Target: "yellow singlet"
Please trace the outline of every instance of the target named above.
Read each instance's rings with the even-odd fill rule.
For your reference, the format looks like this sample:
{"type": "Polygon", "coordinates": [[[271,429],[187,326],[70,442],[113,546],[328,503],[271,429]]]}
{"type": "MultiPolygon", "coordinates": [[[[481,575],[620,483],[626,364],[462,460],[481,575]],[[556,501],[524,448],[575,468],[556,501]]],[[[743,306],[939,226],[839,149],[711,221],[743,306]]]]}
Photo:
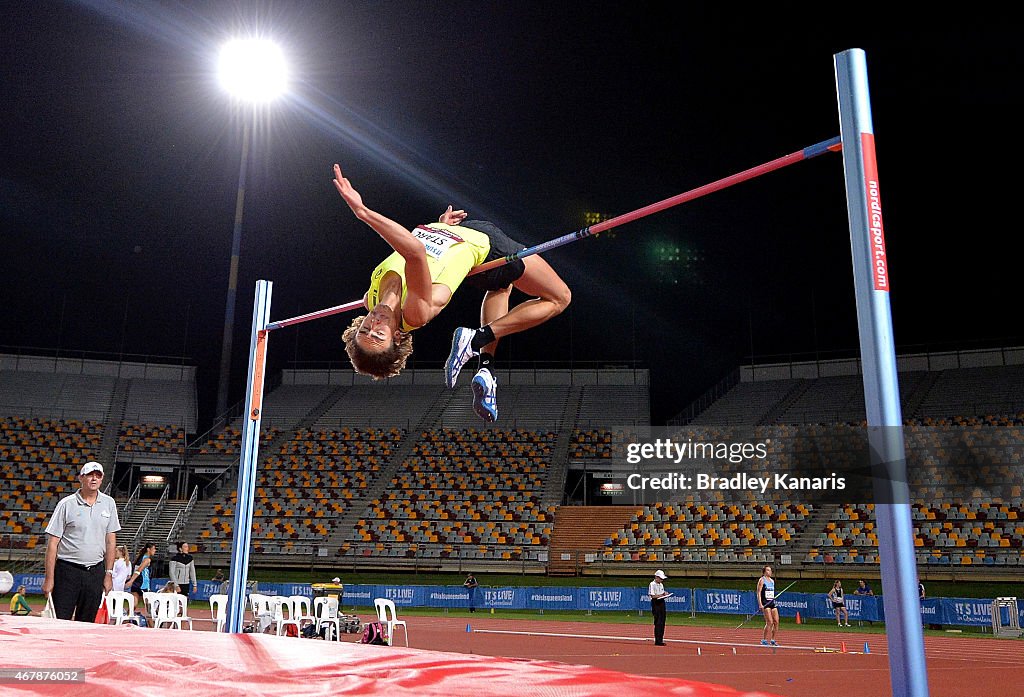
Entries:
{"type": "MultiPolygon", "coordinates": [[[[437,223],[417,227],[410,232],[425,246],[428,266],[432,283],[446,286],[452,295],[472,268],[484,262],[490,250],[490,240],[485,233],[469,228],[437,223]]],[[[401,279],[402,285],[401,301],[404,305],[408,291],[405,274],[405,260],[398,252],[393,252],[375,268],[371,275],[367,298],[369,309],[373,309],[379,301],[381,279],[390,271],[397,273],[401,279]]],[[[408,326],[403,319],[402,331],[411,331],[417,328],[408,326]]]]}

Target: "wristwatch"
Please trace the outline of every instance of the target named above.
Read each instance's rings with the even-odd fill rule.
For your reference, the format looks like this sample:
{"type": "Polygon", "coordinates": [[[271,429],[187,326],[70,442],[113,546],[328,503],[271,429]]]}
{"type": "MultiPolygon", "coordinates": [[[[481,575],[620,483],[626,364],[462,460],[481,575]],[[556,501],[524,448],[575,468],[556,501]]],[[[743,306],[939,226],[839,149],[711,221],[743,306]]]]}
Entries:
{"type": "Polygon", "coordinates": [[[106,572],[106,574],[109,574],[113,575],[113,573],[114,573],[112,569],[108,569],[104,572],[106,572]]]}

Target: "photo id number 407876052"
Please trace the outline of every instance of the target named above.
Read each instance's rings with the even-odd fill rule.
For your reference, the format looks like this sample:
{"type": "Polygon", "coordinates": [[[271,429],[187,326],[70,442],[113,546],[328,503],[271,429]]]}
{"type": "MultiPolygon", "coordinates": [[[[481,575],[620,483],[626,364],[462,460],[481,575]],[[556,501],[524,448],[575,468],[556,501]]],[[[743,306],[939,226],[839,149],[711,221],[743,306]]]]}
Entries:
{"type": "Polygon", "coordinates": [[[0,668],[0,684],[26,684],[33,683],[37,684],[44,683],[56,684],[65,683],[80,683],[85,682],[85,669],[69,668],[58,669],[22,667],[24,668],[0,668]]]}

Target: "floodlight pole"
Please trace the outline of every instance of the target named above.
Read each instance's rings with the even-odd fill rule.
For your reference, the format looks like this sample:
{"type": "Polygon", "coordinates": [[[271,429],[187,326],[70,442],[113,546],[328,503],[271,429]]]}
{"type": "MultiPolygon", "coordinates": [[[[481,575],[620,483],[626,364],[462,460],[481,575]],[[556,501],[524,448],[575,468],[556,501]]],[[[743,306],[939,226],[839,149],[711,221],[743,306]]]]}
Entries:
{"type": "Polygon", "coordinates": [[[248,164],[252,130],[251,124],[255,117],[255,107],[248,107],[252,111],[244,117],[242,151],[238,183],[229,272],[229,278],[226,302],[216,409],[215,415],[222,418],[227,411],[236,302],[242,226],[248,164]]]}
{"type": "Polygon", "coordinates": [[[238,476],[234,521],[228,597],[225,628],[228,633],[240,633],[247,604],[246,588],[256,483],[266,360],[272,290],[272,281],[259,280],[256,285],[249,355],[249,367],[238,476]]]}
{"type": "Polygon", "coordinates": [[[834,56],[843,153],[869,445],[874,485],[875,509],[890,669],[892,697],[928,697],[928,688],[913,532],[889,292],[889,267],[886,255],[865,55],[862,49],[850,49],[834,56]]]}

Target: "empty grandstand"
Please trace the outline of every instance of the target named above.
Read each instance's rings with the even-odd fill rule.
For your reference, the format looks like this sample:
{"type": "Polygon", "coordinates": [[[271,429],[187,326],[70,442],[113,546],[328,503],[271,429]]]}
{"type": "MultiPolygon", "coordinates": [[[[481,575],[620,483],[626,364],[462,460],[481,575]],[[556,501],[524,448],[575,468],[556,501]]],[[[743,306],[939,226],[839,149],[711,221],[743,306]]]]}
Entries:
{"type": "MultiPolygon", "coordinates": [[[[440,569],[491,568],[511,564],[528,573],[648,573],[651,568],[672,564],[677,573],[728,574],[763,563],[789,564],[808,573],[877,573],[878,545],[870,499],[790,495],[783,492],[662,492],[642,498],[622,498],[622,446],[652,436],[646,371],[614,368],[599,370],[500,370],[501,421],[485,426],[473,415],[463,390],[446,390],[437,371],[406,371],[400,379],[374,384],[348,371],[286,370],[265,400],[252,538],[259,565],[440,569]]],[[[206,435],[197,435],[194,370],[180,366],[4,355],[1,363],[0,458],[3,464],[2,545],[37,562],[42,528],[57,499],[75,487],[74,467],[92,457],[114,464],[113,490],[122,508],[127,541],[188,539],[197,542],[203,563],[223,568],[232,543],[241,422],[231,418],[206,435]]],[[[1024,365],[1024,349],[899,357],[917,561],[924,574],[978,567],[993,572],[1024,568],[1024,365]]],[[[774,467],[824,466],[854,469],[862,463],[864,410],[856,360],[747,366],[664,432],[691,442],[763,441],[768,456],[764,462],[720,463],[721,474],[766,474],[774,467]]],[[[682,473],[700,464],[692,459],[679,462],[682,473]]]]}

